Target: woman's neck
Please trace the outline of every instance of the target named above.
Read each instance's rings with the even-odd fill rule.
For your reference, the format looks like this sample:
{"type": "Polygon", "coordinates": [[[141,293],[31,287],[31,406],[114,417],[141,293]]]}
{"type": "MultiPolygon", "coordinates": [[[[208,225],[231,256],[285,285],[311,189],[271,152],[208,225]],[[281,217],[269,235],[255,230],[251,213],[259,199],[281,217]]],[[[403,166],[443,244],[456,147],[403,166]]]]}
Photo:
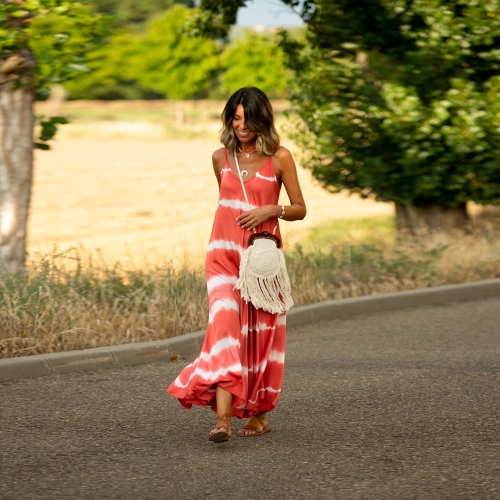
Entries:
{"type": "Polygon", "coordinates": [[[250,153],[256,150],[256,141],[252,141],[254,142],[250,142],[243,144],[240,142],[238,142],[238,148],[244,153],[250,153]]]}

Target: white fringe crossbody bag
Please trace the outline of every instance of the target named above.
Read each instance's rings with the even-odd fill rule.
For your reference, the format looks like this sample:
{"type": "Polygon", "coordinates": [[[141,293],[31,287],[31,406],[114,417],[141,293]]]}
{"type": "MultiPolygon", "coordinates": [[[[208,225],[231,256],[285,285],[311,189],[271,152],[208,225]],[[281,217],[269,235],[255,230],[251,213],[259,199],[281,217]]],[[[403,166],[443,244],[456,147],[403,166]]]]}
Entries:
{"type": "MultiPolygon", "coordinates": [[[[275,234],[278,225],[277,223],[272,233],[266,231],[258,232],[254,229],[248,240],[248,246],[242,255],[239,271],[239,278],[234,288],[240,291],[241,295],[246,302],[251,302],[255,308],[264,310],[274,314],[281,314],[293,306],[290,283],[283,252],[280,248],[281,241],[275,234]]],[[[248,210],[250,206],[245,187],[241,174],[238,159],[234,150],[234,157],[248,210]]]]}

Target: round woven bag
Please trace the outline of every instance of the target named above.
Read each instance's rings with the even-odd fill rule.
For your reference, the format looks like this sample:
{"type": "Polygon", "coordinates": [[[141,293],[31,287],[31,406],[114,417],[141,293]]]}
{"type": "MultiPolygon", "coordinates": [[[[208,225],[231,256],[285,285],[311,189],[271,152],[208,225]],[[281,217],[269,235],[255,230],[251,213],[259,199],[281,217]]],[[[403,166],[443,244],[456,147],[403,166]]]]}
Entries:
{"type": "Polygon", "coordinates": [[[278,273],[280,266],[280,251],[273,240],[265,238],[259,238],[249,247],[247,267],[255,276],[265,278],[276,275],[278,273]]]}
{"type": "Polygon", "coordinates": [[[255,239],[251,245],[243,252],[240,264],[239,277],[235,287],[239,290],[243,299],[247,302],[251,302],[255,308],[276,314],[280,314],[293,307],[293,300],[291,296],[291,288],[283,252],[277,246],[275,241],[266,237],[255,239]]]}

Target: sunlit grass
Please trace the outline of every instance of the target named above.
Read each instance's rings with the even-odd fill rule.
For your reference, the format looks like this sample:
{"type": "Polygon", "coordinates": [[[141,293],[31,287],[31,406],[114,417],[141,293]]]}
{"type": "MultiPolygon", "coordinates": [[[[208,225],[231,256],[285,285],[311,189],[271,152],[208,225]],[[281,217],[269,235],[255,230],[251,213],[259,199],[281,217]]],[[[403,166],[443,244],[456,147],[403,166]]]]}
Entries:
{"type": "Polygon", "coordinates": [[[396,233],[393,216],[385,216],[383,217],[378,217],[328,221],[317,226],[311,230],[304,244],[309,247],[314,247],[329,246],[347,243],[366,243],[383,242],[387,243],[394,242],[396,238],[396,233]]]}

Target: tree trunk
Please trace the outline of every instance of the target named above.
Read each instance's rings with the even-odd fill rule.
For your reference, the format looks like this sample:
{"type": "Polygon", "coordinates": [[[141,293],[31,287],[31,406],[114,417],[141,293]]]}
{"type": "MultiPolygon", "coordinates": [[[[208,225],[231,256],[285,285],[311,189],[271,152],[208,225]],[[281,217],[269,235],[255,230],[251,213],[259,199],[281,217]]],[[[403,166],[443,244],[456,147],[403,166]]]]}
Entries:
{"type": "Polygon", "coordinates": [[[413,235],[417,235],[427,230],[434,231],[438,231],[451,232],[455,230],[465,230],[468,217],[465,202],[455,207],[447,207],[439,205],[431,205],[423,207],[418,207],[396,204],[396,225],[398,232],[406,231],[413,235]]]}
{"type": "Polygon", "coordinates": [[[12,273],[24,270],[26,255],[26,233],[32,181],[33,161],[33,90],[29,87],[24,87],[12,89],[0,85],[0,269],[12,273]]]}

